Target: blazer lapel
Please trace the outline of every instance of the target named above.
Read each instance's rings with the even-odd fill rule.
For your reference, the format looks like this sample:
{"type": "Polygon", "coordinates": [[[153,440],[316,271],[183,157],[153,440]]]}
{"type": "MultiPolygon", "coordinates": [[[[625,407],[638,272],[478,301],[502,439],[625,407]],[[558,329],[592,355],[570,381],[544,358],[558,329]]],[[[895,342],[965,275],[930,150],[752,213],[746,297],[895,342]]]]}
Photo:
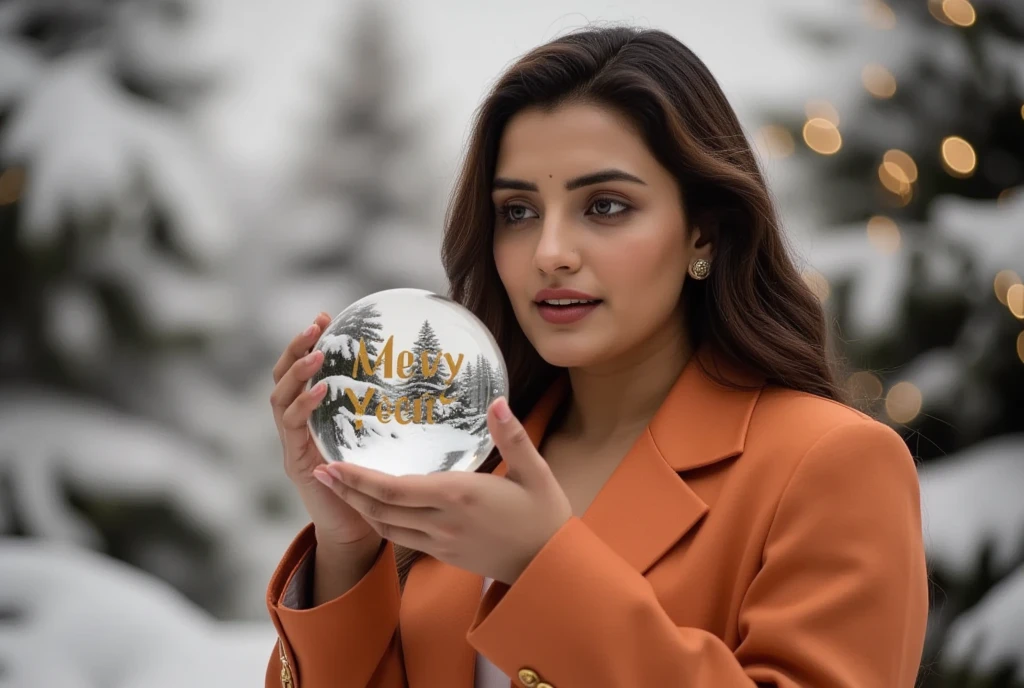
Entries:
{"type": "MultiPolygon", "coordinates": [[[[742,454],[750,417],[763,385],[763,380],[728,364],[705,345],[692,356],[645,431],[641,434],[582,516],[582,521],[640,573],[644,573],[693,528],[708,511],[708,506],[685,482],[685,472],[742,454]],[[736,390],[716,382],[708,372],[744,387],[736,390]]],[[[539,413],[524,425],[536,445],[541,441],[548,419],[568,389],[563,380],[549,392],[539,413]]],[[[502,461],[494,471],[503,475],[507,468],[502,461]]]]}
{"type": "MultiPolygon", "coordinates": [[[[707,512],[709,507],[686,483],[681,474],[742,453],[748,423],[763,382],[715,360],[711,350],[703,348],[691,358],[645,431],[641,434],[581,518],[605,542],[642,574],[692,529],[707,512]],[[743,390],[730,389],[713,381],[704,371],[704,367],[748,387],[743,390]]],[[[483,578],[425,555],[411,568],[399,615],[408,684],[413,687],[438,685],[473,686],[476,653],[466,639],[482,594],[483,578]]],[[[524,421],[524,426],[534,445],[539,447],[551,417],[569,390],[565,376],[553,384],[524,421]]],[[[506,475],[507,467],[503,460],[493,469],[496,475],[506,475]]]]}

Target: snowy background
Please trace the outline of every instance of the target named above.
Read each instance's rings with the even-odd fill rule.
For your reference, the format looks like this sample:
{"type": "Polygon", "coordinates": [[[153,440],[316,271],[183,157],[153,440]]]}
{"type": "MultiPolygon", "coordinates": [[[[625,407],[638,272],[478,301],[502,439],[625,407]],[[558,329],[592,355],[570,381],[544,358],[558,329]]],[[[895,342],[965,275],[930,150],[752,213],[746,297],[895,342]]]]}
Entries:
{"type": "Polygon", "coordinates": [[[370,292],[399,285],[444,291],[438,256],[442,213],[473,110],[494,77],[516,56],[547,39],[590,22],[624,21],[667,30],[694,48],[718,77],[756,146],[809,281],[833,315],[856,403],[901,431],[920,462],[934,601],[922,686],[1024,686],[1024,193],[1024,4],[1016,0],[576,0],[522,0],[517,3],[390,0],[0,0],[0,687],[260,686],[274,637],[263,602],[266,583],[283,550],[306,519],[283,473],[269,406],[270,370],[284,344],[322,309],[333,313],[370,292]]]}

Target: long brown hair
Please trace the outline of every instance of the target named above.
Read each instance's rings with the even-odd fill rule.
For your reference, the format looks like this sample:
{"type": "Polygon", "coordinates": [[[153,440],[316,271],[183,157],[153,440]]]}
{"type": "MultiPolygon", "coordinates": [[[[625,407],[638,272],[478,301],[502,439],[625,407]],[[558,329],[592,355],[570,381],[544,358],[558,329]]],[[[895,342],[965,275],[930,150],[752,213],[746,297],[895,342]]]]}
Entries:
{"type": "MultiPolygon", "coordinates": [[[[694,349],[707,342],[720,355],[774,384],[845,402],[828,348],[828,329],[821,304],[805,283],[790,257],[773,200],[741,125],[721,89],[702,61],[682,43],[665,32],[626,27],[577,30],[526,53],[503,74],[478,110],[466,157],[450,202],[441,255],[450,284],[450,296],[476,314],[492,330],[505,358],[509,374],[509,402],[516,415],[523,418],[560,371],[540,358],[518,324],[492,258],[495,211],[490,195],[500,140],[508,120],[525,107],[554,108],[566,102],[585,102],[613,109],[633,123],[658,161],[679,180],[688,217],[713,234],[713,268],[707,280],[689,280],[684,291],[686,328],[694,349]]],[[[419,553],[407,548],[396,548],[402,582],[419,553]]],[[[479,470],[491,472],[500,458],[494,453],[479,470]]]]}

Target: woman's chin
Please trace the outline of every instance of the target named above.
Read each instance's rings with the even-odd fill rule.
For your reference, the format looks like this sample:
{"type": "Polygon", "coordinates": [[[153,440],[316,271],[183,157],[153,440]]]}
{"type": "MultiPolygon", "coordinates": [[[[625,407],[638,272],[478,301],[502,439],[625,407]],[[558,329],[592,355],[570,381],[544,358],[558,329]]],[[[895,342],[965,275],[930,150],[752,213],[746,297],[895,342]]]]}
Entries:
{"type": "Polygon", "coordinates": [[[564,368],[586,368],[594,365],[602,360],[601,352],[590,349],[575,349],[571,347],[554,345],[549,347],[538,348],[538,352],[545,361],[554,366],[564,368]]]}

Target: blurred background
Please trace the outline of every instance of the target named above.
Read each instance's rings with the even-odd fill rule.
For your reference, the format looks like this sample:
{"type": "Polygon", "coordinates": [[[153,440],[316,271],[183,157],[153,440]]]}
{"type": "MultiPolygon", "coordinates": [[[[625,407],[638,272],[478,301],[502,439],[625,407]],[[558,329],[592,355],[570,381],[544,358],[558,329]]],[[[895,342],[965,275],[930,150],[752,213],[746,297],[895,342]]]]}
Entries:
{"type": "Polygon", "coordinates": [[[827,307],[851,370],[847,382],[860,407],[899,430],[919,460],[934,603],[920,685],[930,688],[1024,686],[1024,195],[1024,5],[1020,0],[542,0],[516,2],[330,0],[0,0],[0,687],[260,686],[274,638],[263,599],[272,569],[306,517],[285,478],[269,406],[270,370],[282,347],[321,310],[336,312],[366,293],[398,285],[445,290],[438,254],[442,215],[474,109],[495,76],[519,54],[566,31],[592,23],[624,21],[671,32],[704,58],[734,104],[766,170],[806,278],[827,307]]]}

